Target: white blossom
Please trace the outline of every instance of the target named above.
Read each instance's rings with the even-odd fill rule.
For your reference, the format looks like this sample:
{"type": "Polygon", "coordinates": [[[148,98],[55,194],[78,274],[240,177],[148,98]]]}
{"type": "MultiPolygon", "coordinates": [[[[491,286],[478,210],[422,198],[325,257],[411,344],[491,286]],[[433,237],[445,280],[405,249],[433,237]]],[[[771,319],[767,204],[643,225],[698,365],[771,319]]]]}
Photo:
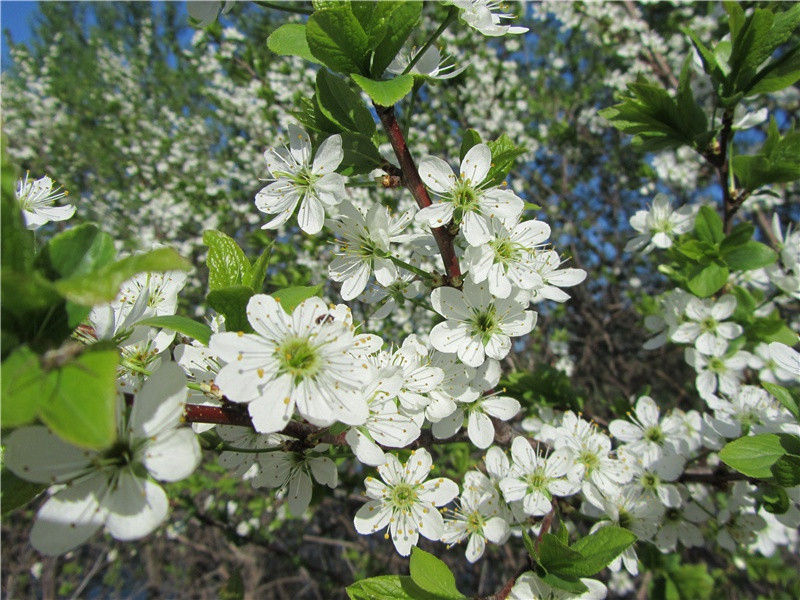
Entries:
{"type": "Polygon", "coordinates": [[[625,252],[632,252],[644,247],[644,252],[648,252],[655,248],[668,248],[672,246],[673,238],[690,230],[693,226],[695,211],[692,206],[684,206],[674,212],[668,197],[663,194],[658,194],[654,197],[651,209],[638,211],[630,219],[631,226],[640,234],[629,241],[625,247],[625,252]]]}
{"type": "Polygon", "coordinates": [[[55,201],[67,197],[67,191],[53,190],[53,180],[46,176],[36,180],[30,181],[26,172],[25,178],[18,181],[16,196],[27,228],[34,230],[51,221],[63,221],[69,219],[75,213],[76,207],[70,204],[55,207],[55,201]]]}

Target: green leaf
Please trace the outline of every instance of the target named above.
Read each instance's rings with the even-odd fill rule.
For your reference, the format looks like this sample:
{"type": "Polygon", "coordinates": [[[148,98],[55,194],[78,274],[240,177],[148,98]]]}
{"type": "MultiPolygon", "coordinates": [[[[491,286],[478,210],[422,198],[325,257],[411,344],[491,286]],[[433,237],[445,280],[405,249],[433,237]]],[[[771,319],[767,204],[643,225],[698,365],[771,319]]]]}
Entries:
{"type": "Polygon", "coordinates": [[[112,262],[116,255],[113,238],[109,235],[103,232],[94,224],[84,224],[69,229],[52,237],[44,248],[37,262],[44,264],[54,275],[53,279],[86,274],[112,262]]]}
{"type": "Polygon", "coordinates": [[[429,593],[443,597],[456,599],[465,597],[458,590],[455,584],[455,579],[452,573],[445,563],[436,557],[414,546],[411,553],[410,564],[410,574],[413,581],[421,588],[429,593]]]}
{"type": "Polygon", "coordinates": [[[1,275],[0,288],[3,335],[13,334],[21,342],[27,342],[34,351],[42,352],[59,344],[71,334],[73,328],[69,327],[64,299],[51,282],[43,278],[38,271],[26,273],[3,269],[1,275]]]}
{"type": "Polygon", "coordinates": [[[221,288],[210,291],[206,297],[206,301],[210,307],[225,317],[225,325],[227,331],[237,331],[252,332],[252,328],[247,318],[246,311],[247,304],[255,292],[250,288],[245,286],[230,286],[232,287],[221,288]]]}
{"type": "Polygon", "coordinates": [[[705,258],[714,258],[718,253],[717,248],[713,245],[705,241],[691,238],[687,238],[679,241],[675,244],[676,251],[695,261],[699,261],[705,258]]]}
{"type": "Polygon", "coordinates": [[[725,236],[720,245],[720,250],[724,252],[747,243],[752,239],[755,228],[753,224],[748,222],[743,222],[734,226],[729,234],[725,236]]]}
{"type": "Polygon", "coordinates": [[[587,586],[576,577],[572,577],[557,575],[553,573],[547,573],[539,577],[547,584],[552,587],[570,592],[572,594],[581,594],[588,590],[587,586]]]}
{"type": "Polygon", "coordinates": [[[496,140],[487,143],[491,151],[491,159],[492,165],[485,180],[490,185],[501,185],[513,167],[515,160],[527,151],[525,147],[514,144],[512,140],[504,133],[496,140]]]}
{"type": "Polygon", "coordinates": [[[538,547],[539,559],[539,564],[547,571],[562,574],[564,569],[585,558],[581,553],[571,548],[556,536],[549,533],[543,535],[538,547]]]}
{"type": "Polygon", "coordinates": [[[689,290],[694,294],[702,298],[708,297],[712,295],[722,288],[727,283],[729,276],[729,271],[727,267],[718,263],[717,261],[713,261],[707,264],[700,264],[696,266],[689,272],[686,283],[689,290]]]}
{"type": "MultiPolygon", "coordinates": [[[[423,2],[414,0],[410,1],[398,2],[398,7],[391,13],[391,26],[387,28],[385,36],[374,47],[374,53],[372,58],[371,75],[379,78],[403,46],[405,42],[418,23],[422,10],[423,2]]],[[[374,7],[375,3],[367,3],[374,7]]]]}
{"type": "Polygon", "coordinates": [[[35,418],[42,392],[41,381],[44,375],[41,369],[38,356],[26,346],[22,346],[15,349],[7,359],[3,361],[0,373],[0,385],[2,401],[0,405],[3,427],[17,427],[31,422],[35,418]]]}
{"type": "Polygon", "coordinates": [[[590,577],[604,568],[635,542],[638,538],[631,531],[615,526],[607,526],[599,529],[595,533],[582,538],[572,545],[571,549],[580,553],[584,558],[575,562],[569,567],[562,569],[559,573],[580,577],[590,577]]]}
{"type": "Polygon", "coordinates": [[[258,259],[253,264],[249,274],[245,279],[244,284],[251,288],[258,294],[263,288],[264,282],[266,278],[267,270],[269,265],[272,248],[271,246],[262,251],[262,252],[258,259]]]}
{"type": "Polygon", "coordinates": [[[116,438],[116,421],[115,416],[117,396],[116,380],[119,357],[117,350],[88,350],[65,365],[48,372],[42,382],[42,396],[39,407],[41,420],[55,433],[65,440],[77,446],[99,449],[109,446],[116,438]]]}
{"type": "Polygon", "coordinates": [[[346,591],[350,600],[447,600],[447,598],[428,593],[415,584],[410,576],[384,575],[385,576],[374,577],[358,581],[347,587],[346,591]]]}
{"type": "Polygon", "coordinates": [[[744,244],[727,250],[722,250],[722,257],[730,269],[736,271],[744,271],[756,269],[773,264],[778,258],[776,253],[766,245],[756,241],[750,240],[744,244]]]}
{"type": "Polygon", "coordinates": [[[267,40],[267,47],[276,54],[281,55],[297,56],[314,63],[321,64],[319,60],[311,53],[306,37],[306,25],[297,23],[289,23],[281,26],[270,34],[267,40]]]}
{"type": "Polygon", "coordinates": [[[233,286],[242,285],[245,278],[249,277],[251,266],[244,253],[235,240],[222,232],[214,230],[206,230],[203,235],[203,242],[209,249],[206,261],[209,271],[209,289],[213,290],[233,286]]]}
{"type": "Polygon", "coordinates": [[[699,210],[695,220],[693,234],[700,240],[713,245],[719,244],[724,239],[723,224],[721,219],[715,210],[708,206],[702,206],[699,210]]]}
{"type": "Polygon", "coordinates": [[[677,92],[675,100],[679,117],[685,124],[685,130],[693,134],[694,138],[707,131],[708,125],[708,121],[704,110],[698,104],[694,98],[690,83],[691,66],[692,58],[688,54],[685,59],[681,70],[677,92]]]}
{"type": "Polygon", "coordinates": [[[392,106],[410,92],[413,87],[414,82],[414,78],[412,74],[401,75],[388,80],[377,80],[364,77],[356,73],[352,73],[351,76],[356,83],[364,90],[377,105],[384,106],[392,106]]]}
{"type": "Polygon", "coordinates": [[[384,160],[373,142],[369,137],[356,133],[342,132],[343,158],[339,172],[345,175],[363,174],[381,166],[384,160]]]}
{"type": "Polygon", "coordinates": [[[785,388],[779,385],[773,383],[762,381],[761,383],[764,388],[774,397],[788,410],[789,410],[796,419],[800,420],[800,407],[790,392],[785,388]]]}
{"type": "Polygon", "coordinates": [[[322,292],[322,284],[311,286],[298,286],[290,287],[275,291],[271,295],[282,307],[290,315],[294,310],[302,301],[315,296],[321,296],[322,292]]]}
{"type": "Polygon", "coordinates": [[[463,136],[462,141],[460,148],[460,161],[463,161],[464,157],[470,148],[476,145],[481,143],[481,139],[480,135],[476,130],[472,129],[467,129],[463,136]]]}
{"type": "Polygon", "coordinates": [[[220,589],[219,594],[220,600],[244,600],[245,596],[245,588],[241,573],[238,569],[235,569],[229,577],[225,585],[220,589]]]}
{"type": "Polygon", "coordinates": [[[21,271],[27,271],[32,264],[34,252],[34,240],[33,231],[27,230],[24,224],[22,214],[16,198],[16,170],[9,160],[5,150],[5,137],[2,141],[2,163],[3,167],[0,177],[0,258],[3,268],[11,268],[21,271]]]}
{"type": "Polygon", "coordinates": [[[375,2],[359,0],[351,0],[349,5],[351,11],[358,21],[366,35],[368,40],[367,45],[369,49],[375,48],[385,36],[387,31],[393,24],[391,18],[394,12],[400,4],[399,2],[390,0],[379,2],[375,2]]]}
{"type": "Polygon", "coordinates": [[[745,155],[735,156],[732,160],[733,171],[741,186],[749,190],[753,190],[767,184],[789,182],[800,179],[800,131],[788,131],[781,137],[776,121],[772,117],[767,132],[767,137],[760,152],[754,155],[745,155]]]}
{"type": "Polygon", "coordinates": [[[709,136],[706,130],[705,115],[700,118],[700,109],[694,106],[694,101],[687,81],[681,89],[680,98],[673,99],[661,85],[650,82],[641,77],[635,82],[628,84],[628,90],[621,102],[611,107],[599,111],[600,115],[607,119],[616,127],[626,133],[634,135],[634,144],[638,145],[650,150],[679,147],[683,145],[697,147],[709,136]]]}
{"type": "Polygon", "coordinates": [[[780,317],[780,313],[777,310],[767,317],[759,317],[755,318],[746,330],[748,337],[754,341],[775,342],[780,342],[793,347],[798,341],[798,335],[787,326],[784,320],[780,317]]]}
{"type": "Polygon", "coordinates": [[[316,83],[316,97],[320,110],[329,120],[343,129],[370,136],[375,132],[376,126],[372,116],[363,101],[361,95],[353,91],[346,81],[324,69],[320,69],[317,74],[316,83]]]}
{"type": "Polygon", "coordinates": [[[800,440],[788,434],[759,434],[759,435],[743,437],[727,443],[719,452],[720,459],[730,467],[750,477],[766,479],[772,477],[771,467],[783,456],[788,453],[800,454],[800,440]]]}
{"type": "Polygon", "coordinates": [[[317,10],[309,18],[306,25],[306,38],[312,55],[333,71],[344,73],[368,73],[368,64],[369,40],[360,23],[347,5],[317,10]]]}
{"type": "Polygon", "coordinates": [[[698,564],[696,565],[681,565],[673,570],[669,571],[668,577],[674,588],[676,600],[709,600],[712,596],[714,585],[714,578],[708,573],[706,564],[698,564]]]}
{"type": "Polygon", "coordinates": [[[192,270],[192,266],[172,248],[162,248],[142,254],[133,255],[121,260],[85,274],[62,279],[54,283],[56,289],[68,299],[79,304],[90,306],[110,301],[114,299],[123,283],[135,275],[142,272],[164,272],[176,270],[192,270]]]}
{"type": "Polygon", "coordinates": [[[762,94],[779,91],[796,83],[800,78],[800,44],[783,53],[780,57],[773,61],[758,73],[751,82],[746,96],[750,97],[762,94]]]}
{"type": "Polygon", "coordinates": [[[792,487],[800,485],[800,456],[790,454],[786,454],[778,459],[770,468],[773,477],[778,484],[784,487],[792,487]]]}
{"type": "Polygon", "coordinates": [[[525,547],[529,554],[533,559],[538,561],[538,552],[534,543],[529,534],[523,528],[522,532],[523,542],[525,547]]]}
{"type": "Polygon", "coordinates": [[[8,470],[4,468],[0,474],[0,502],[3,516],[31,501],[47,488],[47,485],[38,484],[21,479],[8,470]]]}
{"type": "Polygon", "coordinates": [[[207,325],[186,317],[177,315],[165,315],[147,318],[137,322],[137,325],[156,327],[167,329],[187,336],[198,341],[207,346],[212,332],[211,328],[207,325]]]}
{"type": "Polygon", "coordinates": [[[766,511],[775,514],[784,514],[792,504],[784,488],[777,485],[766,483],[758,487],[757,495],[757,499],[764,507],[766,511]]]}

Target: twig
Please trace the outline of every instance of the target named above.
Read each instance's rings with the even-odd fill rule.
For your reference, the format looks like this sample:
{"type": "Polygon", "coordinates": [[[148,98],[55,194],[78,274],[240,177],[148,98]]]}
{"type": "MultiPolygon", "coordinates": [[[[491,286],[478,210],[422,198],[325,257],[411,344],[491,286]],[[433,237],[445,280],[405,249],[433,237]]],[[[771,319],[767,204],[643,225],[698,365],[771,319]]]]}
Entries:
{"type": "MultiPolygon", "coordinates": [[[[432,204],[430,197],[421,179],[415,163],[408,149],[405,138],[396,117],[394,107],[385,107],[374,104],[377,113],[384,129],[388,136],[401,168],[404,182],[420,208],[425,208],[432,204]]],[[[459,262],[455,252],[453,237],[446,226],[431,229],[435,239],[444,263],[449,285],[459,288],[461,287],[461,272],[459,262]]]]}

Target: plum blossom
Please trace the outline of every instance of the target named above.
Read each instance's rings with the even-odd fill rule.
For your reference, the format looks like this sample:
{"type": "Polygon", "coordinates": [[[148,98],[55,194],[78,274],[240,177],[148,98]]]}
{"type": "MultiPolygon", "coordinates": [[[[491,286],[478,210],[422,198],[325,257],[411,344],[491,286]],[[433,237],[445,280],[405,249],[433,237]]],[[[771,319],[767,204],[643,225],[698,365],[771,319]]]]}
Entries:
{"type": "Polygon", "coordinates": [[[723,321],[731,316],[736,308],[737,302],[733,295],[725,294],[715,301],[711,299],[691,298],[686,306],[685,314],[690,319],[680,325],[671,335],[671,339],[676,342],[689,344],[694,343],[697,350],[707,355],[712,353],[715,347],[720,341],[727,342],[741,335],[743,331],[742,326],[736,323],[723,321]]]}
{"type": "Polygon", "coordinates": [[[419,167],[419,173],[426,186],[442,200],[420,210],[414,218],[418,224],[427,224],[433,228],[445,226],[452,220],[459,226],[469,246],[477,246],[489,242],[492,236],[489,224],[491,219],[495,218],[514,224],[523,210],[524,202],[511,191],[498,186],[491,186],[491,181],[487,177],[490,171],[492,158],[489,146],[485,144],[476,144],[466,153],[462,161],[458,178],[444,160],[431,156],[422,157],[419,167]]]}
{"type": "Polygon", "coordinates": [[[202,452],[191,428],[180,426],[186,395],[186,378],[175,363],[165,363],[148,380],[137,395],[129,413],[120,394],[117,405],[117,441],[106,450],[96,451],[75,447],[58,438],[43,426],[17,428],[5,438],[4,464],[16,475],[26,480],[48,484],[64,484],[50,489],[50,497],[39,509],[31,533],[31,544],[44,555],[62,554],[83,543],[102,527],[116,539],[124,541],[142,538],[152,532],[167,517],[168,501],[165,491],[150,478],[168,482],[181,480],[191,474],[199,463],[202,452]]]}
{"type": "Polygon", "coordinates": [[[368,417],[368,407],[362,388],[373,369],[365,359],[359,359],[361,339],[353,334],[352,328],[336,308],[330,310],[319,297],[303,300],[289,316],[272,296],[257,294],[250,299],[247,306],[248,319],[255,332],[251,334],[240,332],[225,332],[212,335],[209,345],[210,351],[227,363],[220,369],[215,383],[229,400],[248,404],[248,410],[256,430],[262,433],[278,432],[286,426],[296,408],[301,415],[315,425],[327,426],[338,420],[349,425],[361,425],[368,417]]]}
{"type": "Polygon", "coordinates": [[[345,197],[345,177],[334,172],[343,159],[342,140],[338,134],[329,137],[321,143],[312,162],[311,157],[311,141],[305,130],[291,123],[288,127],[289,147],[268,149],[264,154],[269,171],[273,178],[272,182],[257,193],[255,203],[259,211],[276,216],[261,229],[275,229],[288,222],[299,202],[298,223],[300,229],[309,234],[315,234],[321,231],[325,218],[325,205],[335,206],[345,197]]]}
{"type": "Polygon", "coordinates": [[[513,18],[512,14],[493,12],[502,6],[498,0],[452,0],[452,4],[460,10],[460,18],[468,25],[486,36],[493,37],[508,34],[521,34],[528,31],[527,27],[504,25],[501,21],[513,18]]]}
{"type": "Polygon", "coordinates": [[[431,343],[438,351],[446,353],[457,353],[459,359],[470,367],[479,367],[486,358],[503,359],[511,349],[510,338],[527,334],[533,329],[537,315],[513,299],[497,299],[492,297],[486,284],[476,284],[468,280],[464,282],[463,291],[448,287],[435,288],[430,296],[433,309],[447,320],[438,324],[431,330],[431,343]]]}
{"type": "Polygon", "coordinates": [[[414,450],[404,466],[393,454],[387,454],[385,463],[377,468],[383,483],[370,476],[365,481],[366,493],[370,500],[358,510],[354,518],[355,529],[362,535],[371,534],[388,526],[389,530],[384,536],[388,539],[390,533],[396,549],[400,555],[408,557],[420,534],[431,540],[439,540],[445,531],[443,517],[436,507],[443,506],[453,500],[459,493],[458,485],[450,479],[440,478],[426,480],[432,467],[432,458],[426,449],[414,450]]]}
{"type": "Polygon", "coordinates": [[[672,246],[673,238],[689,231],[693,226],[695,211],[693,207],[687,205],[673,212],[669,198],[663,194],[658,194],[654,197],[651,209],[638,211],[630,219],[631,226],[640,234],[629,241],[625,247],[626,252],[636,251],[643,247],[646,254],[656,248],[668,248],[672,246]]]}
{"type": "Polygon", "coordinates": [[[45,176],[37,180],[29,181],[29,176],[26,172],[25,178],[18,181],[16,195],[27,229],[34,230],[51,221],[63,221],[72,217],[76,209],[74,205],[55,206],[54,202],[68,196],[67,191],[59,191],[59,188],[53,189],[53,180],[49,177],[45,176]]]}

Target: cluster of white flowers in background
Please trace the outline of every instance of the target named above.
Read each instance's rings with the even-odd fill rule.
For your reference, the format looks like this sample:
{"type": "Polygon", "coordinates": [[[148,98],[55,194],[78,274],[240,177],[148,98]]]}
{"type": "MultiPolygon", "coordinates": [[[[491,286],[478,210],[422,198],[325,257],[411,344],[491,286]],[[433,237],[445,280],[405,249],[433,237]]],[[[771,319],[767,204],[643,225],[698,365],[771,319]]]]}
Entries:
{"type": "MultiPolygon", "coordinates": [[[[612,524],[627,528],[662,551],[716,544],[732,552],[745,547],[770,555],[779,546],[798,547],[800,488],[789,489],[790,510],[775,516],[756,506],[753,485],[738,481],[732,495],[722,499],[703,485],[682,480],[689,464],[712,464],[726,440],[764,432],[800,433],[800,426],[790,412],[762,387],[743,383],[755,372],[762,382],[800,381],[800,354],[781,343],[763,344],[746,351],[737,341],[745,331],[735,317],[738,301],[732,293],[705,300],[678,289],[663,294],[644,324],[655,336],[644,344],[649,350],[670,342],[684,345],[686,362],[696,370],[696,388],[708,411],[662,410],[649,395],[632,399],[633,413],[602,428],[572,411],[541,410],[511,436],[510,453],[495,443],[497,429],[520,413],[522,405],[499,388],[503,364],[516,340],[533,332],[538,315],[530,306],[570,299],[563,289],[583,283],[587,271],[567,266],[549,241],[551,226],[524,213],[525,204],[512,185],[495,185],[490,145],[478,142],[465,153],[457,175],[444,159],[422,154],[419,173],[435,202],[420,210],[406,197],[393,212],[337,171],[343,159],[341,136],[326,137],[313,153],[310,136],[284,113],[273,117],[288,134],[288,145],[268,149],[263,155],[271,182],[255,194],[255,207],[271,219],[262,228],[319,234],[326,226],[336,239],[309,261],[339,287],[342,300],[363,300],[375,308],[374,316],[405,320],[410,332],[393,344],[356,321],[349,307],[312,296],[287,313],[276,295],[255,294],[247,304],[246,315],[253,332],[226,331],[218,316],[208,347],[191,341],[174,346],[174,332],[139,324],[145,318],[175,314],[186,275],[144,273],[125,283],[114,302],[94,307],[79,334],[84,343],[112,340],[120,350],[117,444],[99,454],[72,447],[40,427],[17,429],[6,439],[5,465],[20,477],[52,486],[31,533],[32,545],[46,554],[61,554],[86,540],[101,527],[121,541],[146,536],[167,517],[167,497],[156,481],[175,481],[190,475],[201,458],[197,435],[212,426],[179,427],[184,404],[244,405],[254,428],[219,426],[215,430],[225,445],[219,463],[256,487],[277,488],[294,516],[301,516],[310,506],[314,485],[336,488],[340,483],[329,440],[346,449],[366,468],[375,467],[383,481],[365,479],[367,501],[354,516],[355,529],[365,535],[381,531],[405,557],[421,536],[450,545],[466,542],[466,558],[473,563],[484,554],[487,543],[504,544],[510,536],[541,532],[542,520],[564,498],[599,529],[612,524]],[[485,453],[481,466],[466,473],[461,484],[433,474],[433,456],[419,445],[427,431],[437,440],[453,439],[464,427],[466,439],[485,453]],[[430,229],[450,232],[463,276],[442,286],[445,270],[430,229]],[[302,442],[289,433],[292,425],[307,423],[321,429],[302,442]],[[412,320],[409,312],[420,309],[428,316],[412,320]],[[330,428],[339,432],[317,444],[330,428]]],[[[759,291],[758,316],[800,298],[800,231],[782,231],[776,216],[772,231],[781,244],[778,263],[747,275],[731,274],[731,283],[759,291]]],[[[629,220],[637,234],[625,250],[667,249],[694,225],[695,205],[674,210],[667,196],[660,194],[629,220]]],[[[29,182],[26,175],[16,193],[28,227],[71,217],[74,206],[56,207],[49,177],[29,182]]],[[[463,20],[485,35],[516,34],[527,29],[502,24],[510,15],[494,13],[494,2],[456,2],[463,20]]],[[[558,597],[558,593],[531,571],[518,578],[510,598],[558,597]]],[[[252,90],[222,90],[223,83],[211,77],[216,96],[238,107],[252,90]]],[[[631,546],[609,567],[638,575],[637,552],[631,546]]],[[[258,154],[249,140],[236,176],[255,168],[258,154]]],[[[427,54],[416,68],[436,79],[440,55],[427,54]]],[[[590,590],[582,598],[604,598],[607,589],[598,581],[582,580],[590,590]]],[[[647,38],[651,50],[668,52],[667,41],[647,38]]],[[[252,226],[263,219],[250,205],[245,221],[252,226]]],[[[576,9],[549,6],[567,22],[576,9]]],[[[456,76],[461,69],[448,67],[439,78],[456,76]]],[[[260,143],[280,137],[265,129],[260,143]]],[[[225,190],[203,190],[211,197],[225,190]]],[[[172,200],[169,211],[184,206],[172,200]]],[[[235,32],[224,34],[235,45],[235,32]]]]}

